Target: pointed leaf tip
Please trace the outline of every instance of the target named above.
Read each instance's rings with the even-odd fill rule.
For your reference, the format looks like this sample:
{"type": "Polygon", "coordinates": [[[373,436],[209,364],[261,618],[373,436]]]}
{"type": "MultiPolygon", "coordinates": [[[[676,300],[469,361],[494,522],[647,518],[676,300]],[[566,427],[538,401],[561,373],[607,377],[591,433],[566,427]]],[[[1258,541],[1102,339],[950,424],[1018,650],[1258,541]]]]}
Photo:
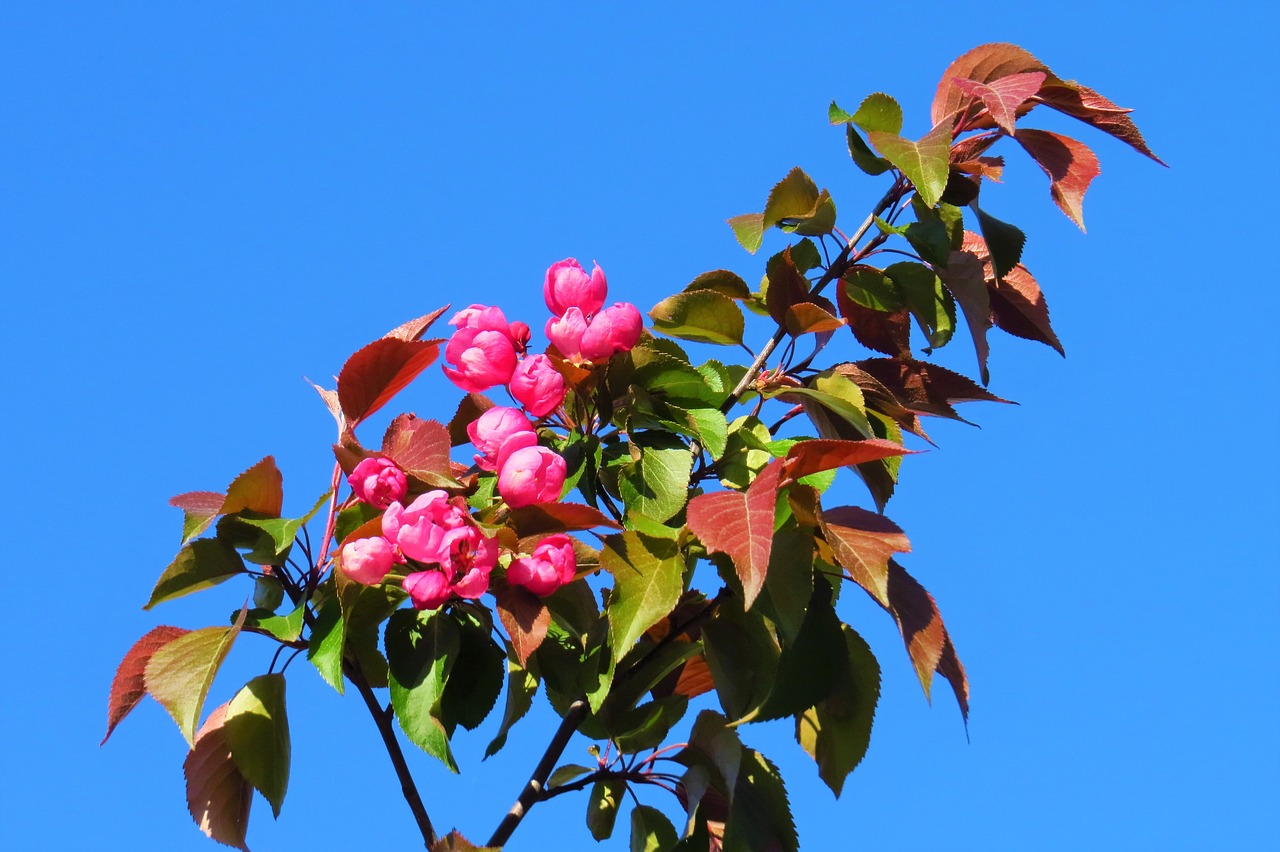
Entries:
{"type": "Polygon", "coordinates": [[[110,691],[108,707],[108,728],[100,744],[105,744],[120,721],[128,715],[146,693],[145,674],[147,663],[156,652],[170,642],[192,631],[183,628],[163,625],[154,628],[138,640],[125,655],[116,672],[110,691]]]}

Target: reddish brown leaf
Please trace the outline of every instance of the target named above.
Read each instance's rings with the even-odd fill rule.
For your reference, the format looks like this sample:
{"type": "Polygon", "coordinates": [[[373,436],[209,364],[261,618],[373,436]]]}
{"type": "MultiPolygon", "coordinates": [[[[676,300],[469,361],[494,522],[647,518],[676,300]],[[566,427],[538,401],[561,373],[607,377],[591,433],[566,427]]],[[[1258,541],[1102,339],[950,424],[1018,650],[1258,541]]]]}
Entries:
{"type": "Polygon", "coordinates": [[[840,314],[845,319],[858,342],[869,349],[889,355],[910,357],[910,337],[911,321],[909,312],[905,309],[892,312],[879,311],[859,304],[849,297],[845,287],[840,285],[837,289],[837,300],[840,314]]]}
{"type": "Polygon", "coordinates": [[[867,591],[878,603],[887,608],[890,602],[888,562],[894,553],[910,551],[910,543],[901,529],[886,517],[857,507],[837,507],[822,510],[822,528],[825,539],[832,548],[838,562],[849,574],[851,578],[867,591]]]}
{"type": "Polygon", "coordinates": [[[992,80],[989,84],[969,79],[953,79],[954,85],[965,93],[980,100],[990,114],[995,123],[1009,134],[1015,133],[1015,120],[1017,112],[1027,101],[1037,93],[1047,76],[1041,70],[1008,75],[992,80]]]}
{"type": "Polygon", "coordinates": [[[126,654],[117,670],[110,690],[108,712],[108,728],[100,744],[105,744],[118,724],[137,704],[146,693],[144,674],[147,663],[155,652],[169,642],[191,631],[183,628],[170,626],[159,626],[154,628],[137,641],[126,654]]]}
{"type": "Polygon", "coordinates": [[[620,525],[598,510],[584,504],[562,503],[545,503],[519,507],[510,511],[509,522],[516,530],[520,538],[560,532],[589,530],[600,527],[621,529],[620,525]]]}
{"type": "MultiPolygon", "coordinates": [[[[998,140],[999,135],[985,134],[970,137],[956,141],[951,149],[950,160],[953,165],[977,160],[998,140]]],[[[1003,164],[1003,159],[999,157],[984,158],[998,160],[1003,164]]]]}
{"type": "Polygon", "coordinates": [[[1004,163],[1003,157],[983,157],[952,163],[953,170],[998,182],[1000,181],[1003,173],[1004,163]]]}
{"type": "Polygon", "coordinates": [[[809,283],[796,267],[791,257],[791,250],[789,246],[780,254],[771,259],[767,267],[768,287],[766,294],[766,305],[770,314],[779,325],[785,327],[787,310],[797,304],[809,301],[809,283]]]}
{"type": "Polygon", "coordinates": [[[1051,179],[1051,195],[1061,210],[1084,231],[1082,204],[1084,195],[1090,183],[1101,172],[1098,159],[1091,149],[1074,139],[1058,134],[1040,130],[1018,130],[1015,138],[1051,179]]]}
{"type": "Polygon", "coordinates": [[[220,512],[226,499],[226,495],[216,492],[200,491],[178,494],[169,500],[169,505],[193,514],[204,514],[215,515],[220,512]]]}
{"type": "Polygon", "coordinates": [[[698,654],[687,661],[681,667],[672,691],[674,695],[683,695],[690,699],[714,690],[714,683],[709,666],[704,655],[698,654]]]}
{"type": "Polygon", "coordinates": [[[387,333],[383,338],[392,338],[408,342],[418,341],[434,322],[450,308],[448,304],[428,314],[407,322],[387,333]]]}
{"type": "Polygon", "coordinates": [[[895,442],[881,439],[848,440],[812,439],[799,442],[791,447],[786,456],[786,470],[783,485],[807,475],[846,466],[852,466],[889,457],[913,453],[895,442]]]}
{"type": "Polygon", "coordinates": [[[1128,115],[1132,110],[1118,106],[1092,89],[1076,83],[1052,77],[1040,90],[1038,97],[1045,105],[1078,119],[1124,142],[1143,154],[1163,165],[1167,165],[1148,148],[1140,132],[1128,115]]]}
{"type": "Polygon", "coordinates": [[[896,395],[904,407],[919,413],[959,420],[963,420],[952,407],[952,403],[972,401],[1009,402],[992,394],[965,376],[927,362],[881,358],[858,361],[855,365],[871,375],[896,395]]]}
{"type": "Polygon", "coordinates": [[[396,417],[386,431],[382,445],[382,453],[393,461],[408,474],[431,485],[445,486],[454,484],[449,454],[451,446],[449,432],[443,425],[433,420],[422,420],[409,412],[396,417]]]}
{"type": "Polygon", "coordinates": [[[510,638],[513,650],[521,665],[525,665],[528,658],[544,640],[550,623],[550,611],[539,597],[520,587],[494,587],[494,594],[500,619],[510,638]]]}
{"type": "Polygon", "coordinates": [[[1049,72],[1048,68],[1031,54],[1016,45],[1004,43],[991,43],[979,46],[960,56],[944,71],[931,108],[932,122],[936,125],[949,116],[958,116],[957,131],[982,126],[972,120],[983,111],[983,104],[956,84],[957,78],[987,84],[1005,77],[1032,72],[1049,72]]]}
{"type": "Polygon", "coordinates": [[[193,746],[183,764],[189,812],[201,831],[217,842],[247,851],[245,841],[253,788],[240,772],[233,759],[223,726],[228,705],[224,704],[212,712],[196,736],[193,746]]]}
{"type": "Polygon", "coordinates": [[[362,348],[348,359],[338,376],[338,395],[343,413],[352,428],[380,408],[433,362],[437,358],[439,341],[408,341],[393,337],[384,337],[362,348]]]}
{"type": "Polygon", "coordinates": [[[965,231],[963,250],[977,255],[984,260],[984,272],[989,292],[993,323],[1004,331],[1022,338],[1044,343],[1065,355],[1062,345],[1051,327],[1047,305],[1038,284],[1025,266],[1018,264],[1001,279],[996,278],[985,243],[979,234],[965,231]]]}
{"type": "Polygon", "coordinates": [[[451,444],[454,447],[470,443],[470,437],[467,431],[468,425],[473,422],[488,409],[494,407],[495,403],[484,395],[472,392],[463,397],[454,415],[448,425],[451,444]]]}
{"type": "Polygon", "coordinates": [[[917,674],[927,697],[931,697],[932,677],[935,671],[943,675],[950,682],[966,721],[968,712],[968,684],[964,669],[957,655],[934,599],[916,580],[894,561],[890,560],[888,566],[888,609],[897,622],[917,674]]]}
{"type": "Polygon", "coordinates": [[[987,333],[992,324],[990,317],[990,302],[982,259],[972,253],[961,251],[951,251],[946,269],[939,269],[938,274],[961,308],[969,328],[977,356],[981,378],[985,385],[989,380],[988,362],[989,352],[987,333]]]}
{"type": "Polygon", "coordinates": [[[283,489],[282,476],[276,465],[272,456],[267,456],[255,465],[236,477],[228,488],[225,500],[220,510],[220,514],[232,514],[246,510],[260,513],[272,517],[280,517],[283,501],[283,489]]]}
{"type": "Polygon", "coordinates": [[[455,829],[447,835],[438,839],[430,848],[429,852],[501,852],[495,847],[478,847],[470,842],[455,829]]]}
{"type": "Polygon", "coordinates": [[[761,471],[745,492],[725,491],[699,495],[689,502],[687,512],[688,526],[711,552],[721,552],[729,556],[743,585],[744,609],[749,609],[763,586],[767,573],[772,544],[776,502],[783,461],[773,461],[761,471]]]}
{"type": "Polygon", "coordinates": [[[876,411],[891,418],[903,429],[933,443],[924,429],[917,414],[903,406],[896,395],[873,376],[851,362],[833,368],[838,372],[856,383],[862,391],[868,410],[876,411]]]}

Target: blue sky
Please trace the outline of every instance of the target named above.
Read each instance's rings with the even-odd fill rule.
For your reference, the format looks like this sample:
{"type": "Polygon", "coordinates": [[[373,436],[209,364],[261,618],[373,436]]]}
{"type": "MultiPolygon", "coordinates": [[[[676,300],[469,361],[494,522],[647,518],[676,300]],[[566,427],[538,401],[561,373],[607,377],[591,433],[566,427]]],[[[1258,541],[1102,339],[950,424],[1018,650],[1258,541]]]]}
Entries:
{"type": "MultiPolygon", "coordinates": [[[[983,194],[986,208],[1031,234],[1024,260],[1043,285],[1067,354],[993,335],[991,390],[1022,405],[967,407],[982,428],[932,423],[939,449],[911,459],[888,513],[913,539],[907,566],[936,596],[974,686],[969,742],[950,696],[926,704],[889,618],[848,594],[841,612],[877,650],[886,674],[871,752],[835,801],[784,726],[747,728],[743,736],[781,764],[805,849],[1260,848],[1276,843],[1272,818],[1280,786],[1276,454],[1278,396],[1269,170],[1277,130],[1269,43],[1277,22],[1257,4],[992,3],[978,8],[759,4],[556,5],[460,4],[440,12],[402,4],[11,4],[0,16],[0,279],[6,299],[0,343],[10,473],[2,501],[11,605],[0,719],[5,735],[0,844],[9,849],[213,849],[184,813],[181,737],[156,703],[145,702],[100,750],[109,680],[122,653],[153,624],[217,624],[245,595],[231,585],[145,613],[139,608],[178,544],[180,515],[165,502],[175,492],[217,488],[269,452],[285,472],[286,506],[301,514],[328,485],[332,421],[302,377],[324,382],[353,350],[401,322],[449,302],[491,301],[539,325],[542,270],[567,255],[601,263],[614,296],[648,307],[707,269],[729,267],[754,282],[763,266],[736,246],[723,219],[761,208],[769,187],[796,164],[833,192],[845,223],[858,223],[884,187],[853,169],[825,108],[885,89],[905,104],[907,134],[923,134],[935,81],[953,57],[984,41],[1012,41],[1127,107],[1169,171],[1083,126],[1046,122],[1095,146],[1104,168],[1085,201],[1086,237],[1051,205],[1043,174],[1011,152],[1007,183],[983,194]]],[[[338,698],[301,661],[289,670],[295,768],[280,822],[259,799],[248,837],[253,849],[412,848],[417,835],[358,697],[338,698]]],[[[536,711],[498,759],[478,762],[495,722],[461,742],[458,779],[419,753],[413,761],[435,822],[482,841],[509,805],[555,722],[536,711]]],[[[508,849],[589,848],[580,797],[537,806],[508,849]]],[[[267,643],[245,636],[213,690],[216,704],[268,663],[267,643]]],[[[455,393],[434,369],[401,402],[422,416],[448,417],[455,393]]],[[[939,361],[972,373],[973,351],[959,338],[939,361]]],[[[853,478],[837,486],[850,502],[867,502],[853,478]]],[[[626,849],[625,830],[604,848],[626,849]]]]}

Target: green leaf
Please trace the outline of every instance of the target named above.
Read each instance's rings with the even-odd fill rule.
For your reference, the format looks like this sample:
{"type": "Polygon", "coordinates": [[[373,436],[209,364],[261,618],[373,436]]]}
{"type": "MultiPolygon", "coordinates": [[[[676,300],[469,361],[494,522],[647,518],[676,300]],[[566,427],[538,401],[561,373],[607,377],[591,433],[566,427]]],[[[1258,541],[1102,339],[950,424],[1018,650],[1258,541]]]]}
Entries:
{"type": "Polygon", "coordinates": [[[462,616],[456,612],[450,615],[458,621],[459,649],[445,687],[441,708],[447,731],[451,737],[455,726],[459,724],[468,730],[473,730],[481,724],[495,705],[503,685],[505,652],[493,641],[489,630],[473,617],[462,616]]]}
{"type": "Polygon", "coordinates": [[[592,787],[588,803],[586,823],[594,839],[600,841],[609,838],[612,834],[617,815],[619,805],[626,788],[625,782],[615,779],[604,779],[596,782],[592,787]]]}
{"type": "Polygon", "coordinates": [[[769,696],[777,676],[780,651],[778,641],[771,627],[758,611],[744,612],[738,599],[720,605],[714,618],[703,626],[702,633],[705,654],[722,708],[729,720],[750,722],[769,696]]]}
{"type": "Polygon", "coordinates": [[[780,638],[786,643],[793,643],[802,626],[813,590],[813,567],[814,535],[811,529],[799,527],[792,523],[775,533],[764,587],[756,604],[764,615],[776,624],[780,638]]]}
{"type": "Polygon", "coordinates": [[[766,230],[786,219],[804,217],[812,215],[820,197],[818,188],[811,178],[799,167],[794,167],[784,179],[774,186],[769,195],[763,215],[762,227],[766,230]]]}
{"type": "Polygon", "coordinates": [[[856,166],[865,173],[872,176],[880,175],[893,167],[889,160],[876,155],[858,132],[854,124],[850,123],[846,125],[847,144],[850,155],[856,166]]]}
{"type": "Polygon", "coordinates": [[[960,249],[963,243],[963,218],[959,207],[943,203],[936,208],[926,207],[918,195],[912,199],[912,206],[918,221],[909,223],[904,230],[904,236],[923,260],[938,269],[946,268],[952,251],[960,249]]]}
{"type": "Polygon", "coordinates": [[[336,596],[329,596],[320,607],[315,620],[308,643],[307,658],[313,664],[324,680],[340,694],[344,694],[343,659],[343,648],[345,636],[345,623],[341,613],[341,608],[336,596]]]}
{"type": "Polygon", "coordinates": [[[1019,263],[1026,240],[1025,234],[1015,226],[997,219],[981,210],[975,202],[970,205],[977,217],[981,233],[991,257],[997,280],[1001,280],[1019,263]]]}
{"type": "Polygon", "coordinates": [[[446,725],[442,715],[442,700],[449,675],[459,650],[460,640],[458,623],[443,613],[402,609],[395,612],[387,623],[384,642],[388,662],[391,702],[400,725],[410,741],[441,761],[454,773],[458,769],[450,748],[446,725]]]}
{"type": "Polygon", "coordinates": [[[703,767],[712,778],[713,785],[722,789],[727,797],[732,798],[739,776],[744,750],[736,729],[732,728],[724,717],[714,711],[706,710],[700,712],[690,732],[686,748],[677,755],[676,761],[691,768],[703,767]]]}
{"type": "Polygon", "coordinates": [[[665,521],[680,512],[685,506],[692,467],[692,456],[687,446],[676,437],[657,431],[645,431],[631,434],[630,439],[633,450],[639,453],[639,459],[623,466],[619,473],[619,490],[628,512],[635,511],[658,521],[665,521]]]}
{"type": "Polygon", "coordinates": [[[830,694],[834,679],[839,676],[845,666],[845,642],[841,632],[841,623],[833,607],[832,586],[820,576],[813,583],[813,594],[801,628],[793,642],[783,649],[777,663],[777,675],[768,698],[751,721],[764,721],[795,715],[813,706],[830,694]]]}
{"type": "Polygon", "coordinates": [[[864,131],[896,135],[901,133],[903,121],[902,109],[895,99],[884,93],[874,93],[863,100],[857,111],[849,119],[864,131]]]}
{"type": "Polygon", "coordinates": [[[291,548],[298,531],[315,516],[330,499],[332,492],[325,492],[303,517],[291,519],[246,517],[243,513],[236,517],[237,522],[257,529],[265,534],[271,546],[262,549],[264,558],[259,564],[278,564],[276,560],[283,557],[291,548]]]}
{"type": "Polygon", "coordinates": [[[725,450],[716,466],[722,485],[744,491],[751,481],[773,458],[767,446],[772,437],[764,423],[751,415],[738,418],[730,424],[725,450]]]}
{"type": "Polygon", "coordinates": [[[648,629],[671,612],[678,602],[683,589],[683,560],[676,542],[669,539],[653,537],[636,532],[627,532],[606,538],[600,565],[614,577],[615,585],[609,599],[608,617],[614,661],[620,660],[648,629]]]}
{"type": "Polygon", "coordinates": [[[166,644],[192,631],[174,626],[162,625],[154,628],[138,640],[128,651],[118,667],[111,686],[108,705],[108,728],[100,745],[105,744],[118,724],[130,713],[146,693],[145,676],[146,666],[152,655],[166,644]]]}
{"type": "Polygon", "coordinates": [[[209,689],[243,624],[246,611],[242,611],[240,617],[231,627],[210,627],[190,632],[171,641],[159,648],[146,663],[144,678],[146,690],[161,703],[174,719],[188,744],[193,744],[200,714],[209,689]]]}
{"type": "Polygon", "coordinates": [[[484,759],[497,753],[505,744],[511,728],[531,709],[533,697],[537,692],[538,678],[513,659],[508,658],[507,663],[506,697],[503,717],[499,729],[485,750],[484,759]]]}
{"type": "Polygon", "coordinates": [[[740,215],[727,220],[734,232],[735,237],[742,246],[749,252],[753,254],[761,247],[765,228],[763,222],[763,213],[740,215]]]}
{"type": "Polygon", "coordinates": [[[568,783],[593,771],[593,768],[574,764],[566,764],[558,767],[552,772],[545,785],[546,789],[550,790],[568,783]]]}
{"type": "Polygon", "coordinates": [[[890,312],[902,309],[905,305],[902,295],[893,281],[881,270],[869,267],[859,266],[846,273],[843,279],[843,283],[847,296],[861,306],[881,312],[890,312]]]}
{"type": "Polygon", "coordinates": [[[844,420],[866,438],[871,436],[871,428],[866,415],[865,401],[860,388],[853,381],[833,370],[827,370],[810,379],[807,387],[789,388],[766,395],[788,398],[798,397],[806,412],[813,421],[815,404],[844,420]]]}
{"type": "Polygon", "coordinates": [[[270,803],[274,816],[278,818],[288,785],[291,755],[290,737],[285,702],[285,679],[282,673],[260,675],[251,680],[233,697],[226,711],[223,728],[234,761],[242,774],[270,803]]]}
{"type": "Polygon", "coordinates": [[[950,293],[945,289],[936,273],[922,264],[911,262],[899,262],[883,270],[903,295],[906,302],[933,348],[943,347],[950,339],[955,329],[955,303],[950,293]]]}
{"type": "Polygon", "coordinates": [[[744,749],[724,835],[723,852],[798,852],[799,844],[784,785],[776,766],[756,750],[744,749]]]}
{"type": "Polygon", "coordinates": [[[255,578],[253,595],[252,599],[255,608],[263,609],[275,612],[283,602],[284,590],[278,578],[274,576],[264,576],[255,578]]]}
{"type": "Polygon", "coordinates": [[[819,775],[837,797],[841,794],[844,781],[865,755],[868,747],[880,691],[880,667],[866,642],[849,625],[841,625],[847,652],[845,666],[832,685],[829,695],[815,706],[796,716],[796,740],[818,764],[819,775]]]}
{"type": "Polygon", "coordinates": [[[633,808],[630,818],[631,822],[630,852],[668,852],[679,840],[677,832],[665,815],[657,809],[646,805],[638,805],[633,808]]]}
{"type": "Polygon", "coordinates": [[[744,322],[742,311],[730,297],[714,290],[696,290],[676,294],[665,299],[653,307],[649,313],[655,329],[672,337],[720,345],[739,345],[743,342],[744,322]]]}
{"type": "Polygon", "coordinates": [[[688,285],[684,288],[685,292],[708,290],[718,292],[732,299],[749,299],[751,295],[750,289],[740,276],[728,270],[716,269],[699,275],[688,285]]]}
{"type": "Polygon", "coordinates": [[[670,403],[685,407],[717,406],[723,401],[723,395],[708,384],[704,376],[690,364],[686,357],[678,357],[673,353],[661,350],[656,344],[665,343],[675,345],[673,341],[655,338],[633,349],[631,354],[634,371],[630,383],[670,403]]]}
{"type": "MultiPolygon", "coordinates": [[[[269,634],[282,642],[292,642],[298,639],[301,635],[303,625],[305,605],[300,603],[291,613],[285,616],[279,616],[266,609],[253,609],[248,612],[245,627],[269,634]]],[[[239,610],[230,617],[232,621],[239,617],[239,610]]]]}
{"type": "Polygon", "coordinates": [[[932,207],[938,203],[946,186],[949,174],[949,158],[952,128],[949,120],[945,120],[932,129],[917,142],[902,138],[895,133],[868,131],[868,138],[883,156],[887,159],[909,179],[927,206],[932,207]]]}
{"type": "Polygon", "coordinates": [[[717,408],[695,408],[685,412],[698,440],[714,460],[720,458],[727,449],[728,423],[724,414],[717,408]]]}
{"type": "Polygon", "coordinates": [[[232,546],[218,539],[202,539],[191,542],[182,548],[174,560],[160,576],[144,609],[149,609],[160,603],[209,588],[247,570],[242,559],[232,546]]]}

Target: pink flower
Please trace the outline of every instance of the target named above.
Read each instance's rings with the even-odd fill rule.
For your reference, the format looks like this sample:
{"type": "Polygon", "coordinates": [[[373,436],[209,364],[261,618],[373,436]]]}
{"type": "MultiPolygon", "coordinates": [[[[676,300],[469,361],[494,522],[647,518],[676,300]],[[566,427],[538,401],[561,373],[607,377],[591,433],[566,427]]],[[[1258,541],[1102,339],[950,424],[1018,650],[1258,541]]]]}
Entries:
{"type": "Polygon", "coordinates": [[[434,490],[418,496],[407,508],[395,501],[383,514],[382,527],[384,536],[398,547],[406,557],[425,563],[443,563],[448,557],[449,543],[445,537],[449,531],[471,525],[471,519],[466,509],[451,501],[445,491],[434,490]]]}
{"type": "MultiPolygon", "coordinates": [[[[488,306],[477,304],[473,304],[456,313],[449,323],[459,329],[473,329],[477,331],[500,331],[515,342],[515,336],[512,326],[506,319],[501,309],[495,306],[488,306]]],[[[520,324],[527,329],[527,325],[520,324]]]]}
{"type": "Polygon", "coordinates": [[[341,565],[343,570],[352,580],[365,585],[378,585],[390,570],[395,560],[392,545],[383,537],[371,537],[354,540],[345,545],[341,553],[341,565]]]}
{"type": "Polygon", "coordinates": [[[615,353],[630,351],[639,339],[643,325],[641,316],[637,308],[630,303],[620,302],[602,311],[593,318],[581,339],[580,346],[582,355],[589,360],[596,362],[605,360],[615,353]]]}
{"type": "Polygon", "coordinates": [[[569,307],[562,316],[549,319],[545,327],[546,336],[561,354],[572,363],[580,365],[584,360],[581,351],[581,341],[588,325],[581,309],[574,307],[569,307]]]}
{"type": "Polygon", "coordinates": [[[563,534],[554,534],[545,538],[536,546],[532,556],[514,559],[507,571],[507,581],[513,585],[520,586],[539,596],[547,595],[574,579],[577,568],[576,557],[571,538],[563,534]]]}
{"type": "Polygon", "coordinates": [[[566,395],[565,381],[546,355],[538,354],[526,358],[515,369],[509,380],[509,390],[513,397],[531,414],[536,417],[545,416],[560,406],[566,395]]]}
{"type": "Polygon", "coordinates": [[[449,366],[442,367],[446,375],[458,387],[469,392],[480,392],[509,381],[517,363],[516,351],[510,337],[501,331],[462,328],[454,333],[446,347],[445,358],[449,366]]]}
{"type": "Polygon", "coordinates": [[[378,457],[371,457],[362,460],[347,479],[357,499],[381,509],[387,508],[391,503],[400,501],[405,497],[407,490],[407,481],[405,473],[390,459],[378,457]]]}
{"type": "Polygon", "coordinates": [[[422,610],[437,609],[453,595],[449,581],[440,571],[430,570],[408,574],[403,582],[403,588],[409,594],[415,608],[422,610]]]}
{"type": "Polygon", "coordinates": [[[552,265],[547,271],[544,286],[544,298],[549,309],[557,316],[562,316],[570,306],[579,308],[585,316],[593,314],[603,306],[607,291],[605,275],[598,265],[594,265],[593,271],[589,277],[576,259],[566,259],[552,265]]]}
{"type": "Polygon", "coordinates": [[[566,464],[563,458],[548,448],[537,446],[529,446],[507,453],[500,463],[497,487],[499,493],[511,509],[538,503],[551,502],[559,499],[566,475],[566,464]]]}
{"type": "Polygon", "coordinates": [[[476,420],[467,425],[467,432],[472,443],[479,452],[474,457],[477,465],[483,470],[496,471],[499,450],[513,434],[525,432],[534,434],[533,427],[526,416],[519,410],[511,407],[496,406],[487,410],[476,420]]]}

